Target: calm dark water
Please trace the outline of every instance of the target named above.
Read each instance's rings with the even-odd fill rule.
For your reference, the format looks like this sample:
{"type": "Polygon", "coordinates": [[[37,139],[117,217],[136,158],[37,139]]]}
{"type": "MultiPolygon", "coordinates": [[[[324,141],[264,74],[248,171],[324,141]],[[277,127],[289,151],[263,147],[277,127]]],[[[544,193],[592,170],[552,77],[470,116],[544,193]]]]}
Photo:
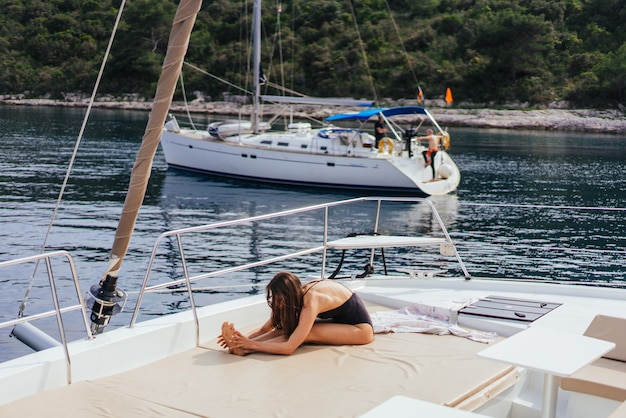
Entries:
{"type": "MultiPolygon", "coordinates": [[[[617,209],[626,207],[626,136],[548,132],[453,129],[451,153],[463,175],[457,194],[433,199],[473,276],[527,278],[626,283],[626,212],[617,209]]],[[[68,249],[74,256],[83,292],[98,282],[105,270],[134,159],[148,116],[146,112],[95,110],[88,126],[64,197],[48,241],[47,250],[68,249]]],[[[40,250],[83,117],[82,109],[0,107],[0,262],[35,254],[40,250]]],[[[120,286],[130,293],[128,310],[114,318],[112,326],[126,326],[156,238],[164,231],[360,196],[352,193],[265,186],[168,170],[159,149],[146,198],[120,276],[120,286]]],[[[316,219],[304,218],[289,228],[277,224],[234,231],[227,241],[207,246],[203,237],[191,237],[190,268],[202,271],[202,266],[227,265],[269,256],[267,248],[294,245],[313,233],[316,219]]],[[[26,291],[34,267],[0,269],[0,322],[14,318],[26,291]]],[[[215,303],[260,291],[254,284],[268,279],[273,272],[260,268],[246,274],[238,274],[215,284],[231,287],[206,290],[198,295],[197,304],[215,303]]],[[[385,213],[381,229],[397,233],[428,233],[434,220],[422,205],[397,205],[385,213]]],[[[147,295],[142,308],[142,317],[175,311],[190,305],[185,293],[147,295]]],[[[174,256],[173,243],[165,242],[155,269],[154,282],[180,278],[180,263],[174,256]]],[[[50,303],[42,267],[33,284],[26,313],[39,311],[50,303]]],[[[10,330],[0,328],[0,359],[31,351],[8,337],[10,330]]],[[[344,217],[342,228],[361,232],[368,227],[362,223],[362,213],[347,210],[338,214],[344,217]]],[[[67,274],[59,273],[60,298],[66,302],[74,296],[67,274]]],[[[304,263],[291,262],[284,265],[301,273],[304,263]]],[[[362,266],[362,259],[347,262],[346,270],[362,266]]],[[[441,264],[452,273],[459,273],[454,264],[441,264]]],[[[54,322],[46,320],[39,327],[54,329],[54,322]]]]}

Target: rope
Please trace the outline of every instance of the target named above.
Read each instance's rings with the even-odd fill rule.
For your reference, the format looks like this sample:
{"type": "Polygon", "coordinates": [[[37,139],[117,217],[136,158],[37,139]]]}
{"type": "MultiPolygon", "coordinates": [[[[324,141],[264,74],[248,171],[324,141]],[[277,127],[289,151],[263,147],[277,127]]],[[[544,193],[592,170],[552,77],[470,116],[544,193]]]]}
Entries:
{"type": "Polygon", "coordinates": [[[352,4],[352,0],[346,0],[349,5],[355,27],[355,30],[357,34],[362,55],[363,55],[364,61],[368,76],[369,81],[370,81],[375,102],[378,102],[378,99],[373,77],[370,70],[368,61],[367,56],[365,50],[364,44],[361,37],[355,12],[352,4]]]}
{"type": "MultiPolygon", "coordinates": [[[[208,72],[193,64],[186,62],[184,64],[200,72],[205,75],[209,76],[242,92],[246,94],[253,94],[249,91],[228,81],[208,72]]],[[[267,81],[266,85],[282,92],[290,94],[294,96],[307,97],[307,96],[299,92],[290,89],[280,85],[267,81]]]]}
{"type": "Polygon", "coordinates": [[[186,65],[200,72],[221,82],[242,92],[246,94],[252,94],[252,92],[234,84],[224,79],[210,73],[200,68],[193,64],[184,61],[184,65],[186,65]]]}
{"type": "Polygon", "coordinates": [[[180,77],[180,81],[183,98],[188,119],[191,125],[192,129],[196,129],[195,125],[191,116],[190,110],[188,104],[186,93],[185,89],[183,76],[183,72],[181,70],[180,77]]]}
{"type": "Polygon", "coordinates": [[[385,1],[387,8],[392,24],[397,35],[399,41],[402,48],[403,53],[407,62],[407,64],[415,82],[416,86],[418,85],[417,77],[413,66],[408,53],[403,42],[403,40],[398,27],[393,16],[391,9],[387,0],[385,1]]]}
{"type": "MultiPolygon", "coordinates": [[[[41,254],[45,251],[48,239],[62,200],[78,151],[95,99],[104,71],[110,53],[117,29],[121,20],[122,13],[127,0],[122,0],[107,47],[92,93],[75,145],[55,206],[41,247],[41,254]]],[[[19,307],[18,318],[22,317],[39,265],[39,260],[36,264],[23,300],[19,307]]]]}
{"type": "MultiPolygon", "coordinates": [[[[274,51],[278,50],[279,62],[280,81],[281,85],[285,85],[284,63],[282,45],[281,21],[282,7],[280,0],[278,0],[276,4],[276,25],[275,34],[271,49],[269,65],[267,69],[270,75],[273,71],[273,61],[274,51]]],[[[269,77],[266,73],[266,80],[264,84],[265,92],[270,86],[276,88],[276,85],[270,85],[269,81],[269,77]]],[[[283,116],[285,126],[289,123],[287,114],[283,116]]],[[[284,95],[286,91],[285,89],[279,89],[282,93],[284,95]]]]}
{"type": "MultiPolygon", "coordinates": [[[[272,51],[278,49],[279,61],[280,77],[280,81],[281,85],[285,85],[284,63],[282,43],[281,20],[282,6],[279,0],[276,5],[277,9],[276,24],[276,29],[274,41],[272,47],[272,51]]],[[[272,63],[271,59],[273,56],[273,52],[270,56],[270,65],[267,72],[271,73],[272,67],[272,63]]],[[[268,84],[266,81],[266,85],[268,84]]]]}
{"type": "Polygon", "coordinates": [[[309,97],[306,95],[296,91],[283,86],[272,83],[268,81],[269,82],[266,82],[267,86],[283,92],[284,93],[288,93],[293,96],[305,97],[309,97]]]}

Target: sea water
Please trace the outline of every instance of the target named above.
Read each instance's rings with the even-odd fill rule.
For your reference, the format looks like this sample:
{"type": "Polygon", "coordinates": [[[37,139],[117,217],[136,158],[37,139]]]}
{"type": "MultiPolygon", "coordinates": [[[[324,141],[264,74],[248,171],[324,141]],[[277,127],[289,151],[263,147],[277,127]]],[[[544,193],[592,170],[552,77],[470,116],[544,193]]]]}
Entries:
{"type": "MultiPolygon", "coordinates": [[[[502,277],[626,284],[626,191],[626,136],[568,132],[489,130],[452,128],[450,153],[463,175],[456,194],[431,197],[471,274],[477,277],[502,277]]],[[[83,293],[99,281],[104,273],[129,181],[130,172],[149,116],[146,112],[95,109],[89,121],[55,219],[48,234],[49,225],[83,119],[84,109],[19,107],[0,106],[0,262],[39,253],[45,240],[47,251],[65,249],[72,253],[83,293]]],[[[264,185],[168,169],[160,148],[156,155],[146,196],[120,275],[119,286],[129,292],[128,308],[112,320],[111,327],[127,325],[155,240],[165,231],[362,196],[362,192],[337,191],[264,185]]],[[[308,218],[291,227],[275,224],[268,227],[257,225],[230,235],[228,240],[206,246],[206,237],[184,238],[193,249],[189,253],[191,269],[213,263],[226,266],[270,256],[272,247],[295,242],[313,231],[308,218]]],[[[28,291],[28,302],[23,312],[26,316],[51,303],[43,266],[39,267],[34,281],[32,264],[26,269],[0,268],[0,322],[15,318],[28,291]]],[[[202,284],[195,303],[204,305],[262,292],[264,283],[273,275],[272,266],[202,284]]],[[[434,217],[422,204],[396,205],[383,216],[381,228],[397,234],[428,234],[434,227],[434,217]]],[[[148,295],[141,307],[141,319],[190,307],[186,292],[148,295]]],[[[167,241],[159,251],[161,261],[155,265],[154,282],[183,278],[174,241],[167,241]]],[[[0,329],[0,360],[30,351],[7,336],[11,329],[0,329]]],[[[367,227],[358,211],[344,211],[338,228],[363,233],[367,227]]],[[[68,274],[59,274],[59,294],[64,303],[76,299],[68,274]]],[[[344,267],[346,274],[357,274],[366,260],[347,257],[344,267]]],[[[455,260],[434,266],[460,275],[455,260]]],[[[300,262],[285,263],[284,267],[305,275],[300,262]]],[[[57,328],[52,318],[40,326],[47,331],[57,328]]],[[[339,261],[337,255],[330,257],[329,264],[335,266],[339,261]]],[[[389,270],[400,267],[389,257],[389,270]]],[[[424,255],[423,264],[439,262],[424,255]]],[[[206,125],[211,118],[206,116],[196,123],[206,125]]],[[[79,318],[70,319],[74,329],[79,318]]]]}

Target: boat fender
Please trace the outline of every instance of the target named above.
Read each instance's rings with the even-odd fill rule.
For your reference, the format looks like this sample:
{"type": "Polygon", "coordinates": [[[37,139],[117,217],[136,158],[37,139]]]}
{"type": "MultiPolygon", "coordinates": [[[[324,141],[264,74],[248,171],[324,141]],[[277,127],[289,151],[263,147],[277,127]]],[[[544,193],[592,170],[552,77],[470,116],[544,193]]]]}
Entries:
{"type": "Polygon", "coordinates": [[[439,136],[441,137],[441,143],[444,149],[447,150],[449,149],[450,145],[450,137],[449,133],[445,132],[439,132],[438,135],[439,136]]]}
{"type": "Polygon", "coordinates": [[[453,174],[453,170],[451,165],[446,163],[444,163],[439,167],[437,171],[438,175],[439,178],[446,179],[450,178],[453,174]]]}
{"type": "Polygon", "coordinates": [[[55,339],[33,325],[27,322],[18,324],[16,324],[10,335],[34,350],[39,351],[54,347],[61,346],[61,343],[56,340],[55,339]]]}
{"type": "Polygon", "coordinates": [[[394,144],[393,140],[388,137],[384,137],[379,141],[378,146],[378,152],[381,153],[385,153],[390,154],[393,152],[394,144]]]}

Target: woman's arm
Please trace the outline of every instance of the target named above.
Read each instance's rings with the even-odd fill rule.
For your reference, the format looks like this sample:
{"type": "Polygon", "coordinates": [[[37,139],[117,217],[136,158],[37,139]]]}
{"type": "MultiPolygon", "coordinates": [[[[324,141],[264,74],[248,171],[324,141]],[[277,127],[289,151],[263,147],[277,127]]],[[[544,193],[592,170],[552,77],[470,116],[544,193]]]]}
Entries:
{"type": "Polygon", "coordinates": [[[273,330],[272,321],[271,316],[261,327],[247,336],[248,339],[252,339],[259,336],[267,333],[273,330]]]}
{"type": "Polygon", "coordinates": [[[315,322],[317,315],[317,310],[310,306],[302,309],[299,319],[298,325],[287,341],[282,337],[268,341],[259,341],[244,337],[241,333],[236,332],[231,340],[231,348],[240,348],[249,352],[262,352],[274,354],[289,355],[293,353],[297,348],[305,342],[315,322]]]}

